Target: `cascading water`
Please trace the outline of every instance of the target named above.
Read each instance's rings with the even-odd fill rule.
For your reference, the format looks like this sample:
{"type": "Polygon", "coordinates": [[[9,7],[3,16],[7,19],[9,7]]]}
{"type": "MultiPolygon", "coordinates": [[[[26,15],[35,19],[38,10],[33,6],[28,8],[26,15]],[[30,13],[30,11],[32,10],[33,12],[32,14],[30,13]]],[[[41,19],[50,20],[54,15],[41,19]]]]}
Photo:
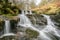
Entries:
{"type": "Polygon", "coordinates": [[[4,34],[11,32],[10,31],[10,21],[8,19],[6,22],[5,20],[5,25],[4,34]]]}
{"type": "Polygon", "coordinates": [[[25,14],[23,10],[22,13],[23,14],[18,15],[20,19],[20,23],[19,21],[18,25],[26,27],[26,26],[30,26],[31,24],[31,23],[25,14]]]}
{"type": "Polygon", "coordinates": [[[58,31],[57,30],[57,29],[52,21],[51,22],[50,16],[46,15],[42,15],[47,19],[47,24],[44,29],[40,30],[39,29],[34,27],[34,24],[33,26],[29,19],[24,12],[24,11],[21,12],[23,13],[18,16],[20,18],[20,22],[17,24],[23,27],[30,28],[34,30],[39,32],[39,35],[37,40],[53,40],[57,40],[53,35],[60,37],[60,35],[58,31]],[[54,39],[52,39],[52,38],[53,38],[54,39]]]}
{"type": "Polygon", "coordinates": [[[59,37],[60,37],[60,34],[59,34],[57,29],[52,21],[51,22],[50,16],[46,15],[42,15],[47,19],[47,24],[46,28],[42,29],[44,30],[42,31],[49,32],[53,31],[54,33],[53,34],[59,37]]]}
{"type": "Polygon", "coordinates": [[[46,36],[43,35],[46,35],[38,29],[33,26],[29,19],[24,13],[24,11],[21,12],[23,13],[19,16],[20,18],[20,23],[19,21],[18,25],[28,28],[30,28],[39,32],[39,34],[42,34],[40,35],[45,37],[43,38],[47,38],[47,40],[50,40],[50,38],[46,36]]]}
{"type": "MultiPolygon", "coordinates": [[[[43,15],[47,20],[47,24],[44,29],[42,29],[40,33],[40,37],[43,37],[44,37],[44,33],[46,37],[47,36],[49,38],[50,36],[50,39],[48,40],[53,40],[57,40],[53,35],[60,37],[59,31],[57,29],[52,21],[51,22],[50,16],[46,15],[43,14],[43,15]],[[43,36],[41,36],[41,35],[42,35],[43,36]],[[54,39],[52,39],[52,38],[53,38],[54,39]]],[[[47,40],[49,39],[44,38],[40,38],[43,40],[47,40]]]]}
{"type": "Polygon", "coordinates": [[[4,33],[1,37],[0,35],[0,38],[2,38],[6,36],[15,36],[15,34],[10,32],[11,31],[10,28],[10,21],[9,20],[5,20],[5,22],[4,33]]]}
{"type": "Polygon", "coordinates": [[[32,14],[32,11],[30,9],[30,14],[32,14]]]}

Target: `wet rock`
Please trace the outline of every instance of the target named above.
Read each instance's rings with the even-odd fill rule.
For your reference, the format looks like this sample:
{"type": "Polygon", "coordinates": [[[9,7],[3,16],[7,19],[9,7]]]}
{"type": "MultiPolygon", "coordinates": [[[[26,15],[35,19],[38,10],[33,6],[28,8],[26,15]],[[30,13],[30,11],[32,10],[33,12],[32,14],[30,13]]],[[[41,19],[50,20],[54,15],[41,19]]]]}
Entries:
{"type": "Polygon", "coordinates": [[[17,27],[16,29],[18,21],[19,20],[10,20],[11,31],[15,33],[17,32],[17,27]]]}
{"type": "Polygon", "coordinates": [[[30,38],[37,38],[39,34],[37,31],[33,30],[32,30],[28,28],[29,29],[25,29],[27,30],[25,31],[27,35],[26,36],[30,38]]]}
{"type": "Polygon", "coordinates": [[[1,40],[15,40],[15,37],[13,36],[7,36],[0,39],[1,40]]]}
{"type": "Polygon", "coordinates": [[[2,20],[0,20],[0,33],[4,28],[4,21],[2,20]]]}
{"type": "MultiPolygon", "coordinates": [[[[37,31],[27,28],[26,29],[22,28],[24,31],[21,31],[21,27],[20,29],[17,33],[16,39],[19,40],[31,40],[37,38],[39,34],[37,31]]],[[[19,28],[18,27],[18,29],[19,29],[19,28]]]]}
{"type": "Polygon", "coordinates": [[[25,33],[23,32],[17,32],[16,35],[16,40],[24,40],[25,39],[24,35],[25,37],[25,33]]]}
{"type": "Polygon", "coordinates": [[[32,23],[33,24],[42,25],[46,25],[47,24],[47,20],[41,15],[35,14],[31,15],[27,15],[30,19],[32,23]]]}
{"type": "Polygon", "coordinates": [[[60,14],[55,14],[57,15],[50,15],[52,20],[56,26],[60,27],[60,14]]]}

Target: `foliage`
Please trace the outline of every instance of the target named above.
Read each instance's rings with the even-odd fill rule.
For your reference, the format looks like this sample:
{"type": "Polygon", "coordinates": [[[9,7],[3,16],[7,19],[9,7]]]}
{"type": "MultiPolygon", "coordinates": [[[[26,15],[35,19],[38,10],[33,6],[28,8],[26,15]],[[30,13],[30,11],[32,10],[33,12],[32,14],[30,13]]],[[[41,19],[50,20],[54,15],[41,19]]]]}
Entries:
{"type": "Polygon", "coordinates": [[[19,10],[16,5],[8,2],[8,0],[0,0],[0,15],[7,15],[5,14],[13,15],[13,16],[18,14],[19,12],[19,10]]]}
{"type": "Polygon", "coordinates": [[[47,14],[56,14],[60,12],[60,4],[59,6],[60,3],[57,4],[57,2],[55,3],[50,3],[46,5],[33,9],[32,10],[37,12],[39,15],[40,13],[47,14]]]}
{"type": "Polygon", "coordinates": [[[37,7],[36,6],[35,0],[32,0],[30,3],[30,7],[33,8],[37,7]]]}

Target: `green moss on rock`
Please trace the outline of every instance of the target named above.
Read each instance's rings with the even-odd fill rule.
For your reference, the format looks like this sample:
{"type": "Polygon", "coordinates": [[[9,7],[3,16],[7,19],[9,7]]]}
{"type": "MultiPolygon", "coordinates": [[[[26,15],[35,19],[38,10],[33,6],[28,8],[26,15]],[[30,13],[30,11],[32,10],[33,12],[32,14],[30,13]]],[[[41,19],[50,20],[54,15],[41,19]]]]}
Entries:
{"type": "Polygon", "coordinates": [[[29,38],[37,38],[37,37],[39,34],[37,31],[29,29],[27,29],[26,31],[26,35],[27,34],[29,38]]]}

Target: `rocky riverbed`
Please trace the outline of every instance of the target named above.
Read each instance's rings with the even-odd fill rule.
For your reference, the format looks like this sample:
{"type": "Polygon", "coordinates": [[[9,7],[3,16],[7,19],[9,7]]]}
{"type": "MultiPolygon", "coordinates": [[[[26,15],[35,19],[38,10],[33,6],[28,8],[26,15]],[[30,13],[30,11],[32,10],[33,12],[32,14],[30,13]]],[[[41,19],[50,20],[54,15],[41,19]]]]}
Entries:
{"type": "MultiPolygon", "coordinates": [[[[21,27],[17,27],[17,25],[20,19],[16,16],[12,16],[14,17],[9,17],[11,18],[8,17],[10,21],[10,24],[12,32],[16,34],[15,38],[14,36],[12,40],[15,40],[13,39],[18,40],[19,40],[19,36],[21,40],[29,40],[27,39],[31,40],[37,38],[39,34],[37,31],[29,29],[30,28],[24,28],[20,26],[21,27]]],[[[44,18],[45,17],[40,14],[39,15],[37,14],[33,14],[31,15],[27,14],[28,17],[31,21],[33,25],[39,25],[40,26],[45,25],[43,26],[47,25],[47,20],[44,18]]],[[[59,17],[60,14],[56,15],[48,15],[50,16],[52,20],[58,28],[59,30],[60,28],[60,15],[59,17]]],[[[4,28],[4,21],[1,17],[0,22],[0,32],[2,32],[4,28]]],[[[3,40],[5,40],[4,38],[3,40]]]]}

